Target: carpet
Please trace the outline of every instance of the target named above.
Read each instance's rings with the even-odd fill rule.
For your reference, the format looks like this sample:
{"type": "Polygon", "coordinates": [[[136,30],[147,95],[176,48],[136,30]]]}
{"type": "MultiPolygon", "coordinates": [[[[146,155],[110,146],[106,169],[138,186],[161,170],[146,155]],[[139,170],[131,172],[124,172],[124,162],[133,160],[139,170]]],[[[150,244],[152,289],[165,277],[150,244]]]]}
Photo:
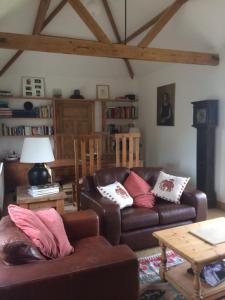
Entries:
{"type": "MultiPolygon", "coordinates": [[[[139,259],[139,269],[140,291],[140,300],[185,300],[185,298],[174,289],[169,283],[161,282],[159,275],[159,270],[161,254],[151,255],[153,256],[144,257],[139,259]]],[[[170,249],[167,253],[167,266],[172,267],[184,262],[182,258],[172,251],[170,249]]]]}

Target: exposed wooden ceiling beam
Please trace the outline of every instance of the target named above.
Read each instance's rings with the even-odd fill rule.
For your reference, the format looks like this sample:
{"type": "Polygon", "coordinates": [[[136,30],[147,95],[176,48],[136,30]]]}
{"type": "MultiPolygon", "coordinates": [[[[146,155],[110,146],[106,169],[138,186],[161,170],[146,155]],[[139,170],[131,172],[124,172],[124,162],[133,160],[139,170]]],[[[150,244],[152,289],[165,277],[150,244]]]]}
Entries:
{"type": "MultiPolygon", "coordinates": [[[[116,24],[110,8],[107,0],[102,0],[103,5],[105,9],[107,15],[111,25],[114,33],[116,37],[118,43],[121,43],[122,41],[116,24]]],[[[128,59],[124,59],[124,61],[125,63],[129,74],[132,79],[134,78],[134,73],[131,65],[128,59]]]]}
{"type": "Polygon", "coordinates": [[[135,38],[146,30],[157,22],[166,10],[167,9],[165,9],[152,19],[139,28],[126,38],[126,42],[128,43],[129,42],[135,38]]]}
{"type": "Polygon", "coordinates": [[[138,60],[153,61],[177,63],[191,64],[206,65],[210,65],[214,66],[219,64],[219,56],[214,53],[205,53],[176,50],[153,48],[143,48],[135,46],[131,46],[120,44],[108,44],[100,42],[81,40],[73,38],[57,37],[41,35],[29,35],[9,33],[4,33],[0,32],[0,48],[25,50],[56,53],[73,54],[89,56],[133,59],[138,60]]]}
{"type": "Polygon", "coordinates": [[[68,1],[73,8],[80,17],[84,22],[97,39],[99,41],[105,43],[111,43],[110,39],[107,36],[102,29],[95,20],[89,12],[81,2],[80,0],[68,0],[68,1]]]}
{"type": "Polygon", "coordinates": [[[40,0],[40,2],[39,6],[38,11],[35,22],[33,29],[33,34],[39,34],[41,31],[44,21],[46,17],[46,16],[50,3],[51,0],[40,0]]]}
{"type": "Polygon", "coordinates": [[[185,2],[189,1],[187,0],[176,0],[170,7],[166,9],[166,10],[159,19],[156,23],[150,30],[146,35],[141,41],[138,45],[140,47],[147,47],[158,34],[171,19],[185,2]]]}
{"type": "Polygon", "coordinates": [[[42,31],[52,20],[62,9],[66,4],[69,1],[67,0],[62,0],[56,7],[49,15],[44,22],[41,30],[42,31]]]}
{"type": "Polygon", "coordinates": [[[0,78],[9,68],[18,58],[24,51],[22,50],[18,50],[9,60],[2,68],[0,71],[0,78]]]}
{"type": "MultiPolygon", "coordinates": [[[[59,4],[52,12],[43,24],[41,30],[43,30],[56,15],[64,6],[67,2],[67,0],[64,0],[59,3],[59,4]]],[[[16,52],[8,62],[4,65],[0,71],[0,78],[10,67],[18,58],[24,51],[19,50],[19,51],[16,52]]],[[[40,7],[41,3],[40,1],[39,7],[40,7]]],[[[39,12],[39,8],[38,10],[37,16],[39,12]]],[[[37,20],[37,17],[36,18],[37,20]]]]}

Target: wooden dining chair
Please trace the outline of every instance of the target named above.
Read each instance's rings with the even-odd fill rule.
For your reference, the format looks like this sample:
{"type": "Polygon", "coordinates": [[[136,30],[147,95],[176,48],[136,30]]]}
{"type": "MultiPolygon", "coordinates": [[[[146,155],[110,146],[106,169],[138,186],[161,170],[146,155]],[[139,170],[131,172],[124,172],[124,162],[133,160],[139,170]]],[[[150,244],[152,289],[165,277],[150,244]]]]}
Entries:
{"type": "Polygon", "coordinates": [[[116,167],[127,167],[129,168],[142,166],[142,163],[140,159],[140,133],[118,133],[120,134],[115,134],[116,146],[116,167]]]}
{"type": "Polygon", "coordinates": [[[74,195],[74,202],[76,202],[79,210],[79,196],[80,188],[83,182],[82,177],[89,175],[93,175],[93,173],[101,168],[102,145],[102,138],[101,134],[92,134],[88,135],[82,135],[74,139],[74,160],[75,172],[74,195]]]}

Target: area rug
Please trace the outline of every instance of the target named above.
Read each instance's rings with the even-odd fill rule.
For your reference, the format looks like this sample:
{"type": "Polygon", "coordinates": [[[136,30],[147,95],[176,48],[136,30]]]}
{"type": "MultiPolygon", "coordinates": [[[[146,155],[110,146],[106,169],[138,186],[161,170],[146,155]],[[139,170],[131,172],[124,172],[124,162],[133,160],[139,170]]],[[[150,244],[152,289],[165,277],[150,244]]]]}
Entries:
{"type": "MultiPolygon", "coordinates": [[[[152,256],[144,257],[139,259],[139,269],[140,291],[140,300],[185,300],[185,298],[180,294],[168,283],[161,282],[159,275],[159,268],[160,264],[161,254],[157,254],[152,256]]],[[[175,266],[184,262],[184,260],[173,251],[169,250],[167,253],[167,265],[169,268],[175,266]]]]}

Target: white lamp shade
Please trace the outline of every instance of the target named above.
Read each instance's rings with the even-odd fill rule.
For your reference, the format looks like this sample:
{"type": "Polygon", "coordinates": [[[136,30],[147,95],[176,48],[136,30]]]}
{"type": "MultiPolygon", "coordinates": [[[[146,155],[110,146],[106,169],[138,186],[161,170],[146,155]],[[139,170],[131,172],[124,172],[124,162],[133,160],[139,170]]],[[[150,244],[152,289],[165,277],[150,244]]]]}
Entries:
{"type": "Polygon", "coordinates": [[[21,155],[20,162],[27,163],[44,163],[51,162],[55,160],[54,157],[50,141],[48,137],[43,137],[41,138],[35,137],[27,138],[25,138],[24,141],[21,155]]]}

